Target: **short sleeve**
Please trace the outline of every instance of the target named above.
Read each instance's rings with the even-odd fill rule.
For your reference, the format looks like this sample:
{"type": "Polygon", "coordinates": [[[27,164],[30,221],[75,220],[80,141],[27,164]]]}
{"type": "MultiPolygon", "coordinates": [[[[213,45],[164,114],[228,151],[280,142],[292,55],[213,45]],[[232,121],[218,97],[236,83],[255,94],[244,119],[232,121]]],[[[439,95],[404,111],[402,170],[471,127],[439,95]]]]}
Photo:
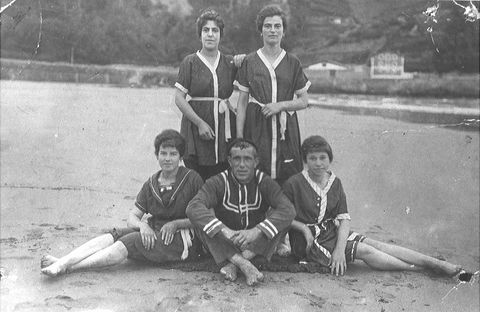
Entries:
{"type": "Polygon", "coordinates": [[[249,92],[249,88],[250,88],[248,81],[248,68],[249,58],[245,57],[244,61],[243,61],[241,66],[237,73],[237,79],[235,84],[236,84],[240,91],[247,92],[249,92]]]}
{"type": "Polygon", "coordinates": [[[309,87],[310,87],[311,83],[308,79],[303,70],[300,62],[298,59],[294,59],[296,60],[294,72],[295,72],[294,85],[295,94],[298,95],[302,94],[308,91],[309,87]]]}
{"type": "Polygon", "coordinates": [[[340,180],[338,180],[339,186],[338,185],[339,198],[336,209],[336,218],[339,219],[346,219],[350,220],[350,218],[347,207],[346,195],[340,180]]]}
{"type": "Polygon", "coordinates": [[[191,83],[191,62],[189,57],[187,56],[182,62],[180,65],[176,83],[175,82],[175,87],[185,93],[188,93],[191,83]]]}
{"type": "Polygon", "coordinates": [[[137,196],[135,203],[135,206],[145,213],[149,213],[148,208],[148,198],[150,193],[149,182],[148,180],[147,182],[145,182],[137,196]]]}

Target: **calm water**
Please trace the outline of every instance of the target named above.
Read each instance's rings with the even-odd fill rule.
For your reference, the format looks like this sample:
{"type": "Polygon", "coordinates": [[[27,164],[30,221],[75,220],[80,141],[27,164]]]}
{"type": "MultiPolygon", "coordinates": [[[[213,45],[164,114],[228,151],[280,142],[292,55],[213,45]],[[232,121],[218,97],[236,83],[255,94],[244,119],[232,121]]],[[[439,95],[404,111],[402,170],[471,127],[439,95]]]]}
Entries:
{"type": "Polygon", "coordinates": [[[439,99],[433,98],[375,96],[369,95],[356,95],[334,94],[325,95],[311,94],[311,102],[314,106],[329,109],[342,111],[347,114],[358,115],[368,115],[394,119],[414,123],[423,123],[436,125],[454,129],[460,129],[472,131],[478,131],[479,125],[480,99],[439,99]]]}

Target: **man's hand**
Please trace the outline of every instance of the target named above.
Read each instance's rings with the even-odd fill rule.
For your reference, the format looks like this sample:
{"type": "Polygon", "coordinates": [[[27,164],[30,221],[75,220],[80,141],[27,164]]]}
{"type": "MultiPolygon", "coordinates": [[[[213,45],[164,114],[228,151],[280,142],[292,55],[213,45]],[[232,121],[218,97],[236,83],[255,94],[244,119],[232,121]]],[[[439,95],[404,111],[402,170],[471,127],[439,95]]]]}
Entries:
{"type": "Polygon", "coordinates": [[[277,103],[272,103],[264,105],[261,110],[263,115],[267,118],[277,114],[281,112],[281,108],[279,104],[277,103]]]}
{"type": "Polygon", "coordinates": [[[245,250],[248,246],[250,244],[260,237],[263,234],[261,230],[256,227],[247,230],[243,230],[237,231],[237,235],[233,238],[233,243],[242,250],[245,250]]]}
{"type": "Polygon", "coordinates": [[[174,221],[172,221],[163,225],[161,229],[160,228],[161,238],[165,245],[169,245],[173,240],[176,230],[177,232],[177,227],[174,221]]]}
{"type": "Polygon", "coordinates": [[[313,234],[307,226],[305,226],[305,228],[303,232],[304,238],[305,236],[306,244],[306,254],[308,255],[309,252],[313,244],[314,240],[313,234]]]}
{"type": "Polygon", "coordinates": [[[198,127],[199,135],[201,139],[206,140],[213,140],[215,136],[215,134],[214,132],[208,124],[204,121],[202,121],[198,127]]]}
{"type": "Polygon", "coordinates": [[[153,248],[155,244],[155,240],[157,239],[155,232],[147,223],[143,222],[142,222],[139,228],[140,228],[140,232],[142,240],[143,246],[144,244],[145,249],[149,250],[153,248]]]}
{"type": "Polygon", "coordinates": [[[234,65],[238,68],[240,68],[243,61],[246,55],[247,54],[237,54],[239,55],[234,55],[233,60],[234,65]]]}
{"type": "Polygon", "coordinates": [[[231,242],[232,244],[234,238],[237,234],[239,232],[235,231],[234,231],[227,227],[224,227],[220,232],[223,238],[231,242]]]}
{"type": "Polygon", "coordinates": [[[332,274],[336,274],[338,277],[339,273],[342,275],[346,272],[347,264],[346,265],[345,251],[339,250],[337,248],[333,251],[330,265],[331,271],[332,274]]]}

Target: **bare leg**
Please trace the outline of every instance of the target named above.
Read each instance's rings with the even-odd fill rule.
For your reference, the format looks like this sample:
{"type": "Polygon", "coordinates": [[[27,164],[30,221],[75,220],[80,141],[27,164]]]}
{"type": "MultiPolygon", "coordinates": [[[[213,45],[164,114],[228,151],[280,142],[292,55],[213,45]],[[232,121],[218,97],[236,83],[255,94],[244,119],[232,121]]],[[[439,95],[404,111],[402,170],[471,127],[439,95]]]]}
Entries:
{"type": "Polygon", "coordinates": [[[236,266],[242,271],[246,278],[247,285],[251,286],[257,284],[257,283],[262,281],[264,277],[262,273],[248,260],[243,257],[243,256],[239,254],[235,254],[228,260],[236,266]]]}
{"type": "Polygon", "coordinates": [[[89,257],[71,266],[68,270],[71,272],[89,269],[101,268],[115,265],[120,263],[127,259],[128,253],[127,249],[121,241],[117,241],[112,245],[95,253],[89,257]]]}
{"type": "Polygon", "coordinates": [[[67,272],[71,272],[88,269],[99,268],[110,266],[123,262],[128,256],[128,252],[125,246],[122,242],[118,241],[112,245],[105,248],[93,254],[79,262],[72,265],[66,266],[60,263],[59,264],[60,260],[49,266],[41,270],[41,272],[51,277],[55,277],[59,275],[63,274],[67,272]]]}
{"type": "Polygon", "coordinates": [[[285,234],[285,235],[280,241],[277,247],[276,252],[279,256],[284,257],[286,257],[290,255],[291,253],[291,247],[288,233],[285,234]]]}
{"type": "Polygon", "coordinates": [[[395,270],[418,271],[423,269],[421,268],[409,263],[407,263],[399,259],[381,251],[367,244],[362,243],[358,243],[357,248],[357,258],[362,260],[369,266],[373,269],[380,270],[395,270]]]}
{"type": "Polygon", "coordinates": [[[366,238],[363,243],[367,244],[379,250],[403,261],[414,265],[440,272],[449,276],[453,276],[461,270],[461,266],[437,259],[407,248],[396,245],[389,244],[378,241],[368,238],[366,238]]]}
{"type": "Polygon", "coordinates": [[[223,275],[226,280],[234,282],[237,278],[237,266],[234,264],[230,262],[224,266],[220,269],[220,273],[223,275]]]}
{"type": "Polygon", "coordinates": [[[89,241],[80,246],[65,256],[58,259],[58,260],[42,270],[42,273],[46,274],[50,276],[54,276],[65,273],[66,269],[90,256],[95,253],[107,247],[112,245],[114,242],[113,236],[110,234],[104,234],[89,241]]]}
{"type": "MultiPolygon", "coordinates": [[[[225,279],[231,281],[235,281],[237,278],[237,273],[238,269],[236,265],[231,262],[229,262],[229,263],[220,269],[220,273],[224,276],[225,279]]],[[[246,259],[247,260],[251,260],[255,255],[254,253],[248,250],[246,250],[242,252],[242,257],[246,259]]]]}

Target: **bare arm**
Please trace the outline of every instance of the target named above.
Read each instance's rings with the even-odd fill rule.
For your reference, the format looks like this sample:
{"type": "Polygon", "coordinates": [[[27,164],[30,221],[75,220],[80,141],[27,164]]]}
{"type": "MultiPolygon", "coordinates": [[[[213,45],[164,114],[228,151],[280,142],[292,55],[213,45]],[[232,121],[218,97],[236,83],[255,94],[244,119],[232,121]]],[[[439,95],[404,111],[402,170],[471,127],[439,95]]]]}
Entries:
{"type": "Polygon", "coordinates": [[[188,218],[184,218],[186,219],[179,219],[172,221],[175,225],[177,229],[192,228],[193,226],[191,222],[188,218]]]}
{"type": "Polygon", "coordinates": [[[346,266],[345,251],[347,240],[349,234],[350,228],[350,220],[342,219],[339,226],[337,230],[337,240],[335,248],[332,254],[331,263],[331,270],[332,274],[343,275],[346,270],[346,266]]]}
{"type": "Polygon", "coordinates": [[[248,102],[248,98],[249,94],[248,92],[240,91],[239,90],[239,95],[237,105],[237,115],[236,119],[237,137],[239,138],[243,138],[243,133],[246,115],[246,111],[248,102]]]}
{"type": "Polygon", "coordinates": [[[136,207],[135,207],[130,211],[127,223],[128,227],[140,231],[141,236],[144,247],[148,250],[152,249],[154,247],[157,237],[154,230],[145,222],[141,221],[142,216],[143,218],[144,212],[136,207]]]}
{"type": "Polygon", "coordinates": [[[294,111],[301,110],[305,109],[308,105],[308,93],[304,92],[300,94],[295,99],[288,101],[283,101],[275,103],[271,103],[266,105],[262,108],[262,112],[265,117],[270,117],[282,111],[294,111]]]}
{"type": "Polygon", "coordinates": [[[127,226],[135,230],[139,230],[141,225],[145,223],[146,222],[141,221],[142,216],[143,218],[144,213],[143,211],[136,207],[134,207],[130,210],[127,221],[127,226]]]}
{"type": "Polygon", "coordinates": [[[295,220],[293,220],[291,226],[294,229],[302,233],[304,236],[306,240],[306,251],[307,255],[308,253],[311,248],[312,247],[314,238],[309,228],[303,223],[299,221],[295,220]]]}
{"type": "Polygon", "coordinates": [[[308,230],[309,230],[307,226],[303,223],[299,221],[295,220],[293,220],[291,226],[294,229],[302,233],[303,233],[308,230]]]}
{"type": "Polygon", "coordinates": [[[182,113],[193,123],[198,127],[200,137],[205,140],[210,140],[214,138],[215,134],[209,125],[202,119],[198,116],[187,101],[186,98],[186,93],[176,88],[175,99],[175,103],[182,113]]]}
{"type": "Polygon", "coordinates": [[[175,233],[180,229],[188,228],[192,228],[192,224],[188,218],[184,218],[186,219],[181,219],[173,220],[164,224],[160,230],[160,232],[161,238],[165,245],[168,245],[173,241],[175,233]]]}

